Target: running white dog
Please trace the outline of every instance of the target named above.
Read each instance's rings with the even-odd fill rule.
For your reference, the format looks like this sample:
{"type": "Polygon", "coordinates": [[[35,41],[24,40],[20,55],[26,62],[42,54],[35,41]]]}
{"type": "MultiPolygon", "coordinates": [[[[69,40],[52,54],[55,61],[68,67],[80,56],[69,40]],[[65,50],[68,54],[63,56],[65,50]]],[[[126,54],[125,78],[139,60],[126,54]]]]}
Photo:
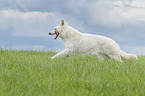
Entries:
{"type": "Polygon", "coordinates": [[[122,59],[137,59],[137,56],[133,54],[129,54],[122,51],[120,49],[119,45],[113,40],[109,38],[103,36],[87,34],[83,33],[81,33],[75,29],[70,26],[66,24],[66,22],[62,19],[60,24],[57,26],[56,26],[54,30],[49,33],[49,35],[52,35],[56,34],[55,40],[56,39],[59,37],[63,40],[65,47],[65,49],[57,54],[55,56],[51,57],[53,59],[58,57],[67,56],[68,56],[74,53],[75,54],[84,54],[88,53],[97,52],[99,60],[104,60],[108,59],[108,58],[117,60],[118,61],[122,61],[122,59]]]}

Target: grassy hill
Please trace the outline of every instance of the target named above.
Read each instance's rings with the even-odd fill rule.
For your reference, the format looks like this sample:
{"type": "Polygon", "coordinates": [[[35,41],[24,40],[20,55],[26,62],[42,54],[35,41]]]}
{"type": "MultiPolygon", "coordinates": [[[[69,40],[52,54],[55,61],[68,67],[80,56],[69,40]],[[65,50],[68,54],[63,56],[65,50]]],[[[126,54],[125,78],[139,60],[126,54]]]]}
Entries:
{"type": "Polygon", "coordinates": [[[145,96],[145,57],[140,56],[138,60],[134,61],[124,61],[121,63],[113,60],[103,61],[99,62],[96,55],[89,55],[79,56],[75,55],[68,58],[59,58],[52,60],[47,57],[53,56],[56,52],[49,52],[27,51],[20,51],[4,50],[0,50],[0,96],[145,96]]]}

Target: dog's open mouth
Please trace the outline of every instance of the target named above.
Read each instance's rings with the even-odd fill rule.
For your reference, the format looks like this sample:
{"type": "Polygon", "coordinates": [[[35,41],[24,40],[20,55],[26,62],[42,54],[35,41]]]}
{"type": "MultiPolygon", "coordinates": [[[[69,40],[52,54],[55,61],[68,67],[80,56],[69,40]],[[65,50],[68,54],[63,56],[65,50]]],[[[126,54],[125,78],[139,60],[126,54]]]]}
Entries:
{"type": "Polygon", "coordinates": [[[58,29],[57,31],[56,29],[54,34],[50,33],[49,34],[49,35],[53,35],[56,34],[56,37],[53,39],[57,39],[59,37],[60,33],[59,34],[58,29]]]}
{"type": "Polygon", "coordinates": [[[56,37],[53,39],[57,39],[59,36],[59,32],[57,31],[55,31],[56,37]]]}

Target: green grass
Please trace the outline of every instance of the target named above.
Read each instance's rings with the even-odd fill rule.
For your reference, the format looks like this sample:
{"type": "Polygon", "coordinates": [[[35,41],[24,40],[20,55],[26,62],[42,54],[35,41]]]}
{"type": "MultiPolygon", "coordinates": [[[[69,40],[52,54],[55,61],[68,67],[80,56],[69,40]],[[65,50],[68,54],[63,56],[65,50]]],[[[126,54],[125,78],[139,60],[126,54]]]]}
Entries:
{"type": "Polygon", "coordinates": [[[56,54],[55,52],[49,52],[27,51],[22,51],[2,50],[1,48],[0,53],[0,96],[145,96],[145,56],[140,56],[138,60],[134,61],[129,61],[117,62],[113,60],[103,61],[99,62],[96,55],[89,55],[79,56],[75,55],[68,58],[59,58],[52,60],[48,57],[52,56],[56,54]]]}

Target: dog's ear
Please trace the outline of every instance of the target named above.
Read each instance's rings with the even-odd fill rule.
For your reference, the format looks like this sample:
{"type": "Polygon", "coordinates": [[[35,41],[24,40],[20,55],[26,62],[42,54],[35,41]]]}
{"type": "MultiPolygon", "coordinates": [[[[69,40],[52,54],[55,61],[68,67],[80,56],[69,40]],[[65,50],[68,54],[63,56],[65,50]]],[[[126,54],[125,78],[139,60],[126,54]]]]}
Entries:
{"type": "Polygon", "coordinates": [[[65,23],[64,19],[62,19],[60,24],[62,27],[65,23]]]}

